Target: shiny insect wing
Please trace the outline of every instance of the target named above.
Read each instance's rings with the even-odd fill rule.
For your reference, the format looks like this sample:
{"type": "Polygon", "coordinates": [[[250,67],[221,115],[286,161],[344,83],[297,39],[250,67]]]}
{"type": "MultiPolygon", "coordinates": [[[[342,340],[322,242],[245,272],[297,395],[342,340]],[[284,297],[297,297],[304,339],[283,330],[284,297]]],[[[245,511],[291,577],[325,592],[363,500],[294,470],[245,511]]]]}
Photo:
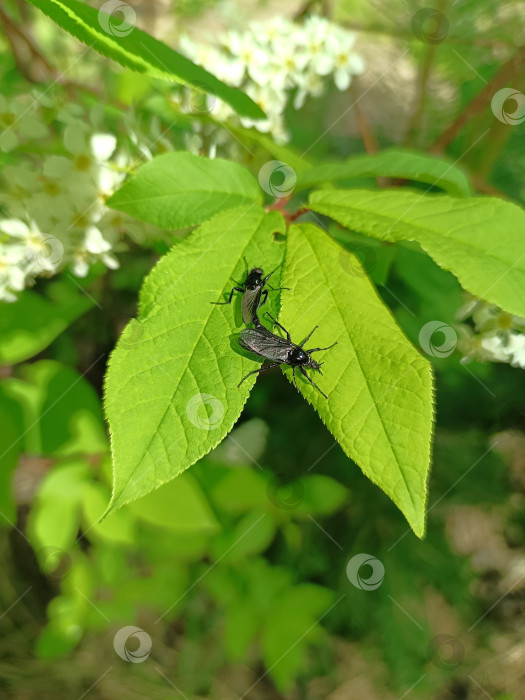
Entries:
{"type": "Polygon", "coordinates": [[[228,300],[223,302],[211,302],[212,304],[221,305],[230,304],[236,291],[243,294],[241,305],[242,319],[245,324],[253,323],[260,326],[257,314],[257,309],[265,303],[268,295],[268,290],[264,289],[266,285],[271,289],[275,291],[287,288],[274,288],[267,284],[268,280],[271,276],[278,268],[276,268],[265,277],[263,279],[263,270],[260,268],[253,268],[248,274],[243,287],[239,286],[234,287],[231,291],[228,300]]]}
{"type": "Polygon", "coordinates": [[[279,337],[262,326],[256,328],[242,330],[239,337],[239,344],[245,349],[267,360],[271,360],[280,364],[287,363],[288,359],[293,348],[292,344],[286,339],[279,337]]]}
{"type": "Polygon", "coordinates": [[[239,337],[239,343],[242,347],[265,360],[271,360],[272,364],[262,367],[247,374],[240,382],[239,387],[251,374],[257,374],[282,364],[286,364],[292,367],[294,385],[298,388],[295,372],[297,367],[302,375],[327,399],[326,395],[310,377],[306,371],[306,368],[317,371],[322,374],[320,367],[322,363],[317,362],[310,356],[315,352],[327,350],[335,346],[337,342],[325,348],[315,348],[308,350],[302,348],[317,328],[317,325],[299,345],[292,342],[289,332],[267,312],[267,315],[274,323],[286,333],[286,339],[276,335],[265,328],[255,315],[255,328],[242,330],[239,337]]]}
{"type": "Polygon", "coordinates": [[[264,304],[267,298],[268,291],[263,288],[272,273],[263,279],[262,277],[263,271],[259,268],[254,268],[248,275],[245,284],[245,290],[242,298],[241,309],[243,322],[247,324],[252,323],[257,316],[257,309],[264,304]]]}

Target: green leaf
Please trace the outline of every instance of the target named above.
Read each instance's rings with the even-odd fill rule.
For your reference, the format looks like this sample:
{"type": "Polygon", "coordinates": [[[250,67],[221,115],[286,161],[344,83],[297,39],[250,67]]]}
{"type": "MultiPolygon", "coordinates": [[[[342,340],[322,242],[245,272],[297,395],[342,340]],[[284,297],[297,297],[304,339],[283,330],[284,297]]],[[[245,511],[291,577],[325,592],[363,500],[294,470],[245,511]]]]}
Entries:
{"type": "Polygon", "coordinates": [[[263,658],[267,669],[281,691],[289,690],[298,674],[304,666],[306,649],[309,643],[323,631],[318,622],[330,608],[333,598],[333,592],[323,587],[312,584],[300,584],[282,593],[273,607],[267,613],[263,630],[262,641],[263,658]]]}
{"type": "Polygon", "coordinates": [[[202,223],[221,211],[242,205],[261,202],[261,192],[257,183],[247,169],[235,163],[221,159],[209,159],[186,152],[174,152],[158,156],[140,168],[107,202],[108,206],[162,228],[182,228],[202,223]]]}
{"type": "Polygon", "coordinates": [[[445,196],[435,196],[406,191],[333,190],[313,192],[310,198],[310,205],[313,210],[331,217],[345,226],[382,240],[396,241],[415,240],[440,266],[456,275],[462,286],[473,294],[497,305],[509,312],[524,317],[525,310],[525,213],[515,205],[496,198],[478,197],[458,200],[445,196]]]}
{"type": "MultiPolygon", "coordinates": [[[[304,156],[289,145],[277,144],[269,135],[262,133],[253,127],[249,129],[233,123],[227,126],[228,130],[243,142],[247,141],[257,144],[277,159],[294,169],[296,173],[307,171],[312,167],[312,163],[304,156]]],[[[220,128],[224,128],[224,123],[210,119],[214,123],[220,128]]]]}
{"type": "Polygon", "coordinates": [[[215,506],[224,512],[233,514],[248,511],[255,508],[264,508],[268,506],[267,480],[258,472],[251,468],[235,468],[229,470],[226,476],[210,490],[210,497],[215,506]]]}
{"type": "Polygon", "coordinates": [[[327,516],[340,509],[348,499],[348,491],[344,486],[328,476],[312,474],[302,477],[298,482],[304,490],[302,496],[301,501],[293,511],[294,516],[322,515],[327,516]]]}
{"type": "Polygon", "coordinates": [[[167,80],[188,83],[205,92],[213,94],[226,102],[239,114],[254,119],[264,119],[265,115],[258,105],[239,89],[227,85],[206,70],[138,28],[134,24],[136,16],[131,6],[123,3],[114,9],[113,14],[109,15],[76,0],[28,0],[32,4],[43,12],[64,29],[91,48],[133,70],[167,80]]]}
{"type": "MultiPolygon", "coordinates": [[[[178,244],[160,261],[146,280],[141,293],[139,319],[128,324],[111,356],[105,385],[105,404],[112,437],[114,484],[111,509],[141,497],[175,477],[216,446],[231,429],[240,414],[254,381],[252,376],[238,389],[238,383],[255,365],[239,348],[236,336],[231,335],[241,324],[238,298],[230,305],[216,305],[212,303],[224,298],[234,285],[231,277],[238,279],[246,274],[243,256],[270,271],[281,263],[284,253],[284,244],[274,241],[273,233],[285,230],[282,217],[276,212],[266,213],[258,206],[253,205],[223,212],[203,225],[188,238],[178,244]]],[[[278,293],[270,291],[267,308],[276,314],[278,307],[278,293]]],[[[278,270],[271,281],[279,287],[278,270]]]]}
{"type": "Polygon", "coordinates": [[[200,486],[189,472],[180,475],[178,479],[167,484],[129,505],[129,510],[143,520],[153,525],[184,533],[215,532],[219,527],[218,523],[200,486]]]}
{"type": "MultiPolygon", "coordinates": [[[[288,236],[286,259],[281,285],[292,289],[283,295],[283,309],[279,319],[298,343],[316,326],[320,325],[305,347],[326,347],[337,341],[339,345],[315,356],[318,361],[323,361],[323,376],[314,373],[313,379],[328,396],[328,401],[298,373],[298,384],[301,391],[312,404],[343,449],[361,468],[367,477],[382,488],[400,509],[417,535],[423,535],[426,494],[426,481],[429,465],[432,424],[432,383],[430,365],[406,339],[361,268],[358,275],[348,272],[359,270],[359,260],[342,249],[318,228],[306,224],[291,227],[288,236]]],[[[286,374],[291,380],[291,370],[287,367],[286,374]]]]}
{"type": "Polygon", "coordinates": [[[72,460],[55,468],[48,473],[40,485],[35,504],[31,510],[28,522],[27,530],[32,544],[35,549],[41,565],[45,571],[50,548],[57,548],[65,552],[72,547],[77,535],[80,519],[80,505],[83,487],[90,474],[90,465],[81,460],[72,460]]]}
{"type": "Polygon", "coordinates": [[[275,522],[262,510],[255,509],[242,516],[234,528],[222,532],[213,539],[213,557],[217,560],[221,560],[227,556],[226,562],[231,563],[244,561],[247,557],[265,551],[275,537],[276,529],[275,522]]]}
{"type": "Polygon", "coordinates": [[[2,382],[3,394],[17,404],[20,424],[24,425],[14,441],[4,449],[4,459],[10,459],[13,452],[22,451],[26,453],[57,456],[87,454],[97,455],[105,453],[110,449],[105,431],[100,401],[92,386],[74,370],[55,361],[43,360],[22,367],[22,379],[14,378],[7,378],[2,382]]]}
{"type": "Polygon", "coordinates": [[[82,495],[82,504],[85,523],[84,532],[88,535],[90,540],[98,538],[102,540],[127,545],[133,545],[136,541],[136,523],[131,513],[123,510],[112,513],[100,523],[100,518],[104,514],[108,501],[109,491],[102,483],[90,481],[84,484],[82,495]]]}
{"type": "Polygon", "coordinates": [[[21,362],[41,352],[77,318],[91,307],[93,303],[87,296],[71,293],[61,299],[51,300],[33,291],[25,290],[14,303],[1,303],[0,310],[0,364],[6,365],[21,362]]]}
{"type": "Polygon", "coordinates": [[[21,442],[26,452],[35,452],[46,455],[100,454],[108,451],[108,442],[105,432],[100,401],[93,387],[73,369],[51,360],[42,360],[23,367],[23,380],[12,378],[5,380],[5,392],[19,403],[23,412],[26,429],[21,442]]]}
{"type": "Polygon", "coordinates": [[[327,182],[366,177],[386,177],[399,178],[426,183],[432,186],[438,186],[453,196],[460,197],[468,196],[472,193],[469,182],[463,171],[447,161],[439,158],[413,151],[400,149],[389,149],[376,154],[353,156],[343,162],[325,163],[305,172],[300,172],[298,176],[297,189],[304,189],[327,182]]]}

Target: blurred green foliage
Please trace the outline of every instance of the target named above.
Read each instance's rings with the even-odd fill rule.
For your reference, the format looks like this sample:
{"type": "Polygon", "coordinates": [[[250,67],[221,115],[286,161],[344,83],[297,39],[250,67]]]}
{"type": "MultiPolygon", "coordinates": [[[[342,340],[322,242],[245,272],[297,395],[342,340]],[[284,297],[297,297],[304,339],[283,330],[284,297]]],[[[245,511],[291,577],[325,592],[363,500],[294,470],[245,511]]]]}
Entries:
{"type": "MultiPolygon", "coordinates": [[[[11,698],[100,697],[167,697],[210,698],[247,697],[325,698],[351,680],[364,677],[379,689],[377,697],[399,697],[414,686],[414,698],[473,698],[481,692],[469,678],[476,678],[493,698],[519,698],[520,676],[494,649],[519,649],[523,588],[509,578],[506,557],[522,560],[525,544],[525,481],[520,474],[523,445],[510,454],[491,449],[495,433],[525,431],[525,415],[519,369],[492,363],[460,364],[457,354],[436,360],[436,431],[426,540],[417,540],[393,504],[352,465],[321,422],[278,371],[258,382],[234,431],[219,446],[173,482],[100,521],[110,496],[112,469],[101,401],[105,361],[125,323],[136,314],[136,292],[155,261],[179,234],[156,234],[120,253],[121,269],[107,273],[97,267],[83,282],[87,295],[64,273],[21,293],[18,301],[0,308],[0,491],[2,576],[0,690],[11,698]],[[112,644],[117,629],[134,624],[147,631],[153,642],[150,662],[133,664],[117,658],[112,644]],[[385,564],[385,581],[373,592],[351,586],[344,568],[356,552],[368,552],[385,564]],[[435,655],[431,642],[442,633],[455,636],[466,653],[458,663],[435,655]],[[478,527],[487,549],[470,545],[478,527]],[[497,520],[492,530],[483,530],[489,518],[497,520]],[[496,602],[515,585],[502,607],[496,602]]],[[[336,21],[369,29],[375,57],[388,47],[407,50],[413,80],[424,61],[431,61],[433,80],[424,92],[424,118],[412,126],[412,145],[426,151],[523,44],[523,23],[515,22],[514,4],[489,0],[440,4],[449,21],[449,35],[435,48],[413,36],[411,22],[419,4],[385,3],[339,0],[333,8],[336,21]]],[[[386,245],[329,223],[334,238],[358,256],[400,325],[415,345],[421,324],[437,318],[451,325],[464,296],[456,280],[412,244],[386,245]]],[[[110,131],[126,131],[122,115],[132,114],[144,129],[157,119],[162,133],[179,150],[193,133],[195,117],[173,113],[167,86],[111,66],[89,53],[73,69],[70,85],[39,78],[58,104],[79,103],[88,111],[104,97],[103,125],[110,131]]],[[[481,192],[494,191],[523,204],[523,128],[507,128],[481,108],[445,146],[451,162],[459,158],[481,192]]],[[[305,150],[341,112],[335,90],[323,100],[310,100],[300,113],[287,113],[293,137],[290,147],[276,146],[264,135],[233,126],[239,159],[254,170],[271,157],[297,163],[305,150]]],[[[42,51],[58,67],[79,57],[76,44],[22,4],[8,2],[4,11],[16,26],[31,26],[42,51]]],[[[34,90],[11,47],[6,21],[0,43],[1,93],[10,96],[34,90]]],[[[358,134],[344,129],[319,140],[309,157],[328,161],[365,151],[358,134]]],[[[395,84],[400,104],[361,102],[382,146],[397,142],[381,112],[402,113],[408,84],[395,84]]],[[[169,13],[185,17],[207,11],[210,2],[169,7],[169,13]]],[[[525,91],[523,71],[508,77],[514,88],[525,91]]],[[[204,116],[202,138],[205,145],[214,120],[204,116]]],[[[55,149],[61,149],[58,124],[51,121],[55,149]]],[[[2,169],[18,156],[1,152],[2,169]]]]}

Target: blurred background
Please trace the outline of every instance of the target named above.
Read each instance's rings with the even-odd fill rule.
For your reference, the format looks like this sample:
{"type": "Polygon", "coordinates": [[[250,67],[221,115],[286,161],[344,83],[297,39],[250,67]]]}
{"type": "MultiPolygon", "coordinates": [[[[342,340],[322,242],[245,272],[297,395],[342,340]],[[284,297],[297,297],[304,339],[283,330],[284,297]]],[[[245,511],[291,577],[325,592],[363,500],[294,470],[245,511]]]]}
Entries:
{"type": "MultiPolygon", "coordinates": [[[[438,320],[454,332],[423,348],[436,370],[436,419],[426,538],[417,540],[396,508],[343,453],[312,409],[277,370],[260,376],[236,427],[221,445],[176,480],[99,522],[110,496],[112,472],[102,399],[106,361],[124,325],[135,315],[139,285],[160,256],[189,231],[162,231],[107,208],[104,202],[126,177],[153,156],[174,149],[237,160],[255,173],[272,157],[296,166],[401,146],[443,156],[466,171],[476,192],[524,203],[525,129],[518,111],[491,103],[502,88],[525,92],[525,2],[488,0],[428,3],[337,0],[280,3],[249,0],[161,0],[104,3],[113,23],[102,28],[115,36],[136,25],[249,93],[270,116],[256,127],[200,92],[130,72],[87,48],[23,0],[5,0],[0,11],[0,446],[0,696],[15,699],[290,699],[405,698],[518,700],[525,697],[525,354],[502,352],[501,338],[524,330],[525,322],[467,297],[454,279],[412,245],[384,245],[332,226],[331,234],[361,258],[384,300],[416,347],[423,324],[438,320]]],[[[405,183],[366,179],[350,184],[371,187],[405,183]]]]}

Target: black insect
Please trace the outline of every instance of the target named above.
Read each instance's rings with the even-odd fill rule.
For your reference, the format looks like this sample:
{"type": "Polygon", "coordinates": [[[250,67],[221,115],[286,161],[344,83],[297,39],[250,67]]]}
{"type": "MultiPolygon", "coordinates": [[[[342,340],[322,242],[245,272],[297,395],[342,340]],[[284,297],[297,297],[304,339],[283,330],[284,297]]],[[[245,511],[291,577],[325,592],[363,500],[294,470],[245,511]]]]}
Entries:
{"type": "Polygon", "coordinates": [[[299,345],[292,342],[289,332],[269,314],[265,314],[272,320],[272,322],[286,333],[286,339],[271,332],[258,322],[254,329],[245,329],[240,332],[239,344],[245,349],[264,359],[274,361],[270,365],[251,372],[242,379],[238,387],[250,376],[283,364],[292,366],[294,384],[298,389],[295,373],[296,366],[300,371],[313,386],[317,388],[324,397],[328,398],[324,393],[307,374],[306,369],[314,370],[322,374],[320,368],[323,363],[318,363],[311,358],[311,354],[323,350],[327,350],[335,346],[337,342],[325,348],[303,349],[304,345],[318,327],[317,325],[299,345]]]}
{"type": "Polygon", "coordinates": [[[268,290],[263,288],[266,286],[275,291],[289,288],[274,288],[266,282],[278,268],[276,268],[265,277],[263,279],[263,270],[260,268],[253,268],[248,274],[243,287],[239,286],[235,287],[231,290],[228,301],[218,302],[211,302],[212,304],[223,305],[231,303],[235,291],[243,293],[241,307],[243,323],[249,324],[253,322],[256,326],[260,325],[257,315],[257,309],[265,303],[268,295],[268,290]]]}

